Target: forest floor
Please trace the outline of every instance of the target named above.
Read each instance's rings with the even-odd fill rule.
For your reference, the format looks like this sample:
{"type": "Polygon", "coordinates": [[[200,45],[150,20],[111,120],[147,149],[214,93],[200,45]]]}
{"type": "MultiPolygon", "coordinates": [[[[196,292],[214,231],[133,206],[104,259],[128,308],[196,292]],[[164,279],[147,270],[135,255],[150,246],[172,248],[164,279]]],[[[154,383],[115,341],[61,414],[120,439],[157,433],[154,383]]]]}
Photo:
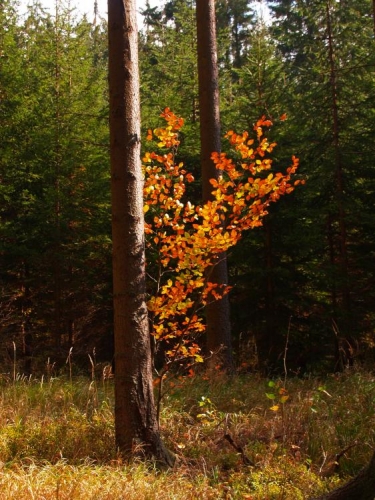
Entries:
{"type": "Polygon", "coordinates": [[[182,378],[170,382],[163,398],[160,425],[166,445],[178,455],[176,469],[163,472],[141,462],[123,463],[116,453],[114,443],[113,395],[113,380],[105,381],[98,378],[27,378],[17,375],[15,381],[4,375],[0,381],[0,496],[2,500],[55,500],[230,499],[264,500],[271,499],[295,500],[305,499],[333,489],[358,472],[369,460],[375,446],[375,375],[355,369],[322,378],[312,377],[268,380],[252,374],[239,375],[229,378],[219,373],[182,378]]]}

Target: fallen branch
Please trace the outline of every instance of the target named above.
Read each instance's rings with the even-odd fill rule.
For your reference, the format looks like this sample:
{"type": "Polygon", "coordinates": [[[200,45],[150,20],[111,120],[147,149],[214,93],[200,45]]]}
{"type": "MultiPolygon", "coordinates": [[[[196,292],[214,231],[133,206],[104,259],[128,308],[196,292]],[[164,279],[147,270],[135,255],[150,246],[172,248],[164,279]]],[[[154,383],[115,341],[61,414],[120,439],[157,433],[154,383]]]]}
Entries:
{"type": "Polygon", "coordinates": [[[244,465],[253,466],[254,466],[254,464],[246,455],[242,447],[236,444],[230,434],[226,433],[225,435],[224,433],[224,439],[226,439],[231,445],[241,456],[244,465]]]}

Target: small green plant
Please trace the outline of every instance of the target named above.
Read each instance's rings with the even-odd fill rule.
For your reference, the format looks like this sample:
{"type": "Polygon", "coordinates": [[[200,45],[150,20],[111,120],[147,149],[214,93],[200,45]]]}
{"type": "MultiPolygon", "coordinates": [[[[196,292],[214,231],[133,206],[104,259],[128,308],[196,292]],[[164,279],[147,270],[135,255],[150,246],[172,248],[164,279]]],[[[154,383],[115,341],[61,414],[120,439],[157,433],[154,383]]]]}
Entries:
{"type": "Polygon", "coordinates": [[[269,409],[277,413],[284,405],[289,398],[288,392],[284,385],[279,382],[269,381],[268,384],[268,388],[272,390],[272,392],[266,392],[266,397],[271,400],[273,404],[269,409]]]}
{"type": "Polygon", "coordinates": [[[199,407],[202,412],[197,415],[197,418],[200,419],[201,423],[205,425],[209,424],[217,420],[218,416],[218,412],[213,402],[208,397],[202,396],[198,404],[199,407]]]}

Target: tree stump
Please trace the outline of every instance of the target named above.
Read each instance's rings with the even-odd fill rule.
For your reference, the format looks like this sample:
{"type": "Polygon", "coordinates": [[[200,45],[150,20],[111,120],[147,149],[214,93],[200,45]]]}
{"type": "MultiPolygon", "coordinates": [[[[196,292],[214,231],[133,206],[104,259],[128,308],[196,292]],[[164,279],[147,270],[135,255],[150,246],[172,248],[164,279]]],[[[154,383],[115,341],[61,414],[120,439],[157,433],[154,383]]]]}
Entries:
{"type": "Polygon", "coordinates": [[[343,486],[338,488],[330,493],[317,497],[309,499],[312,500],[375,500],[375,451],[369,464],[356,476],[343,486]]]}

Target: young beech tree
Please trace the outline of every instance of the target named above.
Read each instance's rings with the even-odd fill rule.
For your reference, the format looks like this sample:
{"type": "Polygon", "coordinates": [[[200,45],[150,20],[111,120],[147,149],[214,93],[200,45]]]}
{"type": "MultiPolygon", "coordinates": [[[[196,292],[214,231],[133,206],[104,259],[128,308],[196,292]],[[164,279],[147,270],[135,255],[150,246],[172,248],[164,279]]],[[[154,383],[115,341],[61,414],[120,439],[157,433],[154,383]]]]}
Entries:
{"type": "Polygon", "coordinates": [[[145,296],[145,264],[142,177],[140,158],[140,115],[136,9],[135,0],[108,0],[110,123],[110,149],[112,208],[113,264],[114,326],[115,342],[115,428],[116,444],[120,452],[130,456],[138,451],[148,457],[154,457],[164,464],[172,465],[173,459],[161,441],[154,402],[149,329],[145,296]]]}
{"type": "Polygon", "coordinates": [[[166,361],[160,377],[160,381],[165,377],[171,365],[184,364],[188,359],[192,364],[203,360],[195,338],[206,329],[202,311],[210,302],[221,299],[229,290],[229,286],[212,281],[210,273],[220,260],[222,254],[237,243],[244,231],[261,225],[270,203],[279,200],[280,196],[291,192],[300,180],[290,182],[298,166],[298,158],[292,157],[292,165],[284,173],[272,171],[272,161],[270,155],[276,143],[269,143],[262,129],[271,125],[270,121],[262,118],[254,125],[255,139],[251,139],[246,131],[239,135],[230,130],[226,136],[237,159],[232,159],[225,153],[213,152],[211,158],[221,174],[210,180],[212,191],[211,199],[198,207],[186,200],[186,183],[193,182],[193,176],[186,171],[182,163],[175,164],[175,153],[179,144],[178,133],[183,125],[183,120],[175,115],[167,108],[161,115],[167,121],[167,127],[148,131],[148,141],[157,138],[160,152],[146,153],[143,158],[145,177],[144,188],[149,271],[154,283],[153,293],[148,303],[153,335],[157,342],[162,341],[167,344],[166,361]]]}

